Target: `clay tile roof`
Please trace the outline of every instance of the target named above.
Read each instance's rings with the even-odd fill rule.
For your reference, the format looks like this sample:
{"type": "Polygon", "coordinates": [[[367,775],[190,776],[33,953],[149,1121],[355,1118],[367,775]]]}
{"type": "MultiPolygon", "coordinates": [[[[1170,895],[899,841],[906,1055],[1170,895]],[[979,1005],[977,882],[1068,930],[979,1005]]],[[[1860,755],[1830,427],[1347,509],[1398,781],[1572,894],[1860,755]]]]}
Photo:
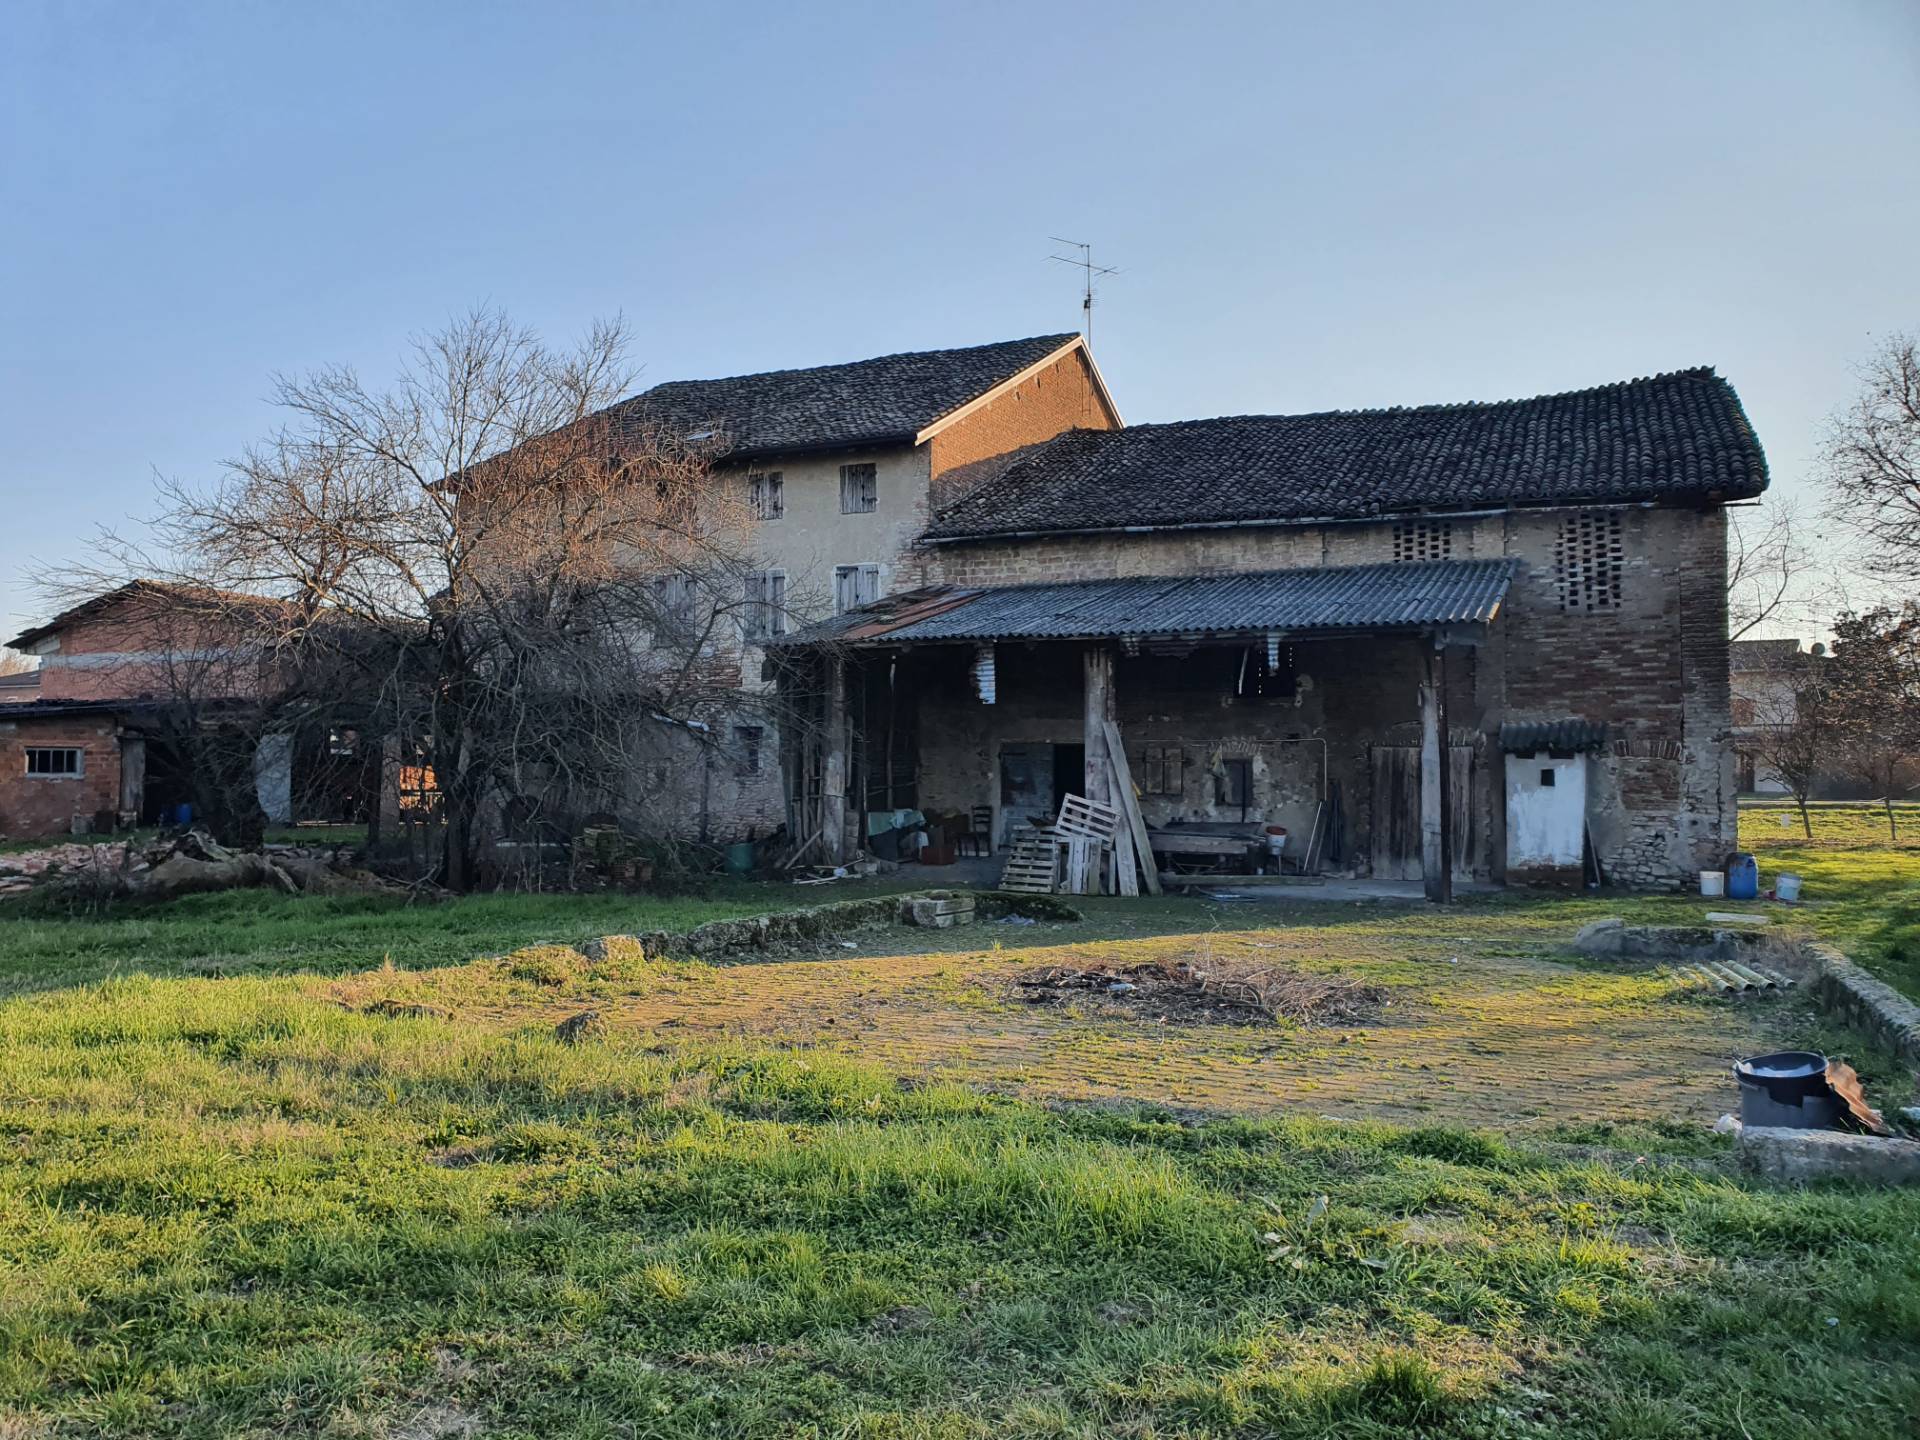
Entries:
{"type": "Polygon", "coordinates": [[[653,425],[703,439],[711,431],[723,438],[725,454],[738,459],[868,445],[912,443],[921,430],[1079,340],[1077,333],[1062,333],[963,348],[897,354],[840,364],[706,380],[666,382],[604,411],[614,424],[653,425]]]}
{"type": "Polygon", "coordinates": [[[1768,484],[1764,453],[1732,386],[1707,367],[1559,394],[1512,401],[1278,416],[1245,416],[1065,433],[1030,453],[940,512],[926,534],[935,541],[1034,532],[1340,519],[1444,509],[1573,502],[1712,501],[1757,496],[1768,484]]]}

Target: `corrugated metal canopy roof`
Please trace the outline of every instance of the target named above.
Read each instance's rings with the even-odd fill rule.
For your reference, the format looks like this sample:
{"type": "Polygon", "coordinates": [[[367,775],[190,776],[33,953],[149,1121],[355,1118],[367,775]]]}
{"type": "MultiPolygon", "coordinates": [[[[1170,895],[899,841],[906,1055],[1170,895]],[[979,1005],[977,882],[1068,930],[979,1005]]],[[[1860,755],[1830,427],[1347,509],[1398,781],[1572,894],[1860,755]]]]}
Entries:
{"type": "Polygon", "coordinates": [[[1572,718],[1550,720],[1505,722],[1500,726],[1498,738],[1502,752],[1517,754],[1531,754],[1543,751],[1578,752],[1598,750],[1606,744],[1607,728],[1605,723],[1572,718]]]}
{"type": "Polygon", "coordinates": [[[966,590],[938,586],[894,596],[797,632],[786,643],[887,644],[1250,633],[1379,630],[1490,623],[1505,597],[1518,562],[1498,559],[1312,568],[1215,576],[1159,576],[966,590]]]}

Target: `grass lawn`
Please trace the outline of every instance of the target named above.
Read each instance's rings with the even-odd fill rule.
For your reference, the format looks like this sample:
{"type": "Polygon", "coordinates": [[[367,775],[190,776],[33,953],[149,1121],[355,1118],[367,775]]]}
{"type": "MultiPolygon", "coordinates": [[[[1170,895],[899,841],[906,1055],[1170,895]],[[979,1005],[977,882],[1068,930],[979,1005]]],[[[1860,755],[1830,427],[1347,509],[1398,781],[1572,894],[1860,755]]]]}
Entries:
{"type": "Polygon", "coordinates": [[[1808,920],[1850,955],[1911,997],[1920,998],[1920,805],[1898,805],[1899,841],[1891,840],[1883,809],[1876,806],[1831,804],[1812,807],[1813,840],[1806,840],[1796,808],[1771,805],[1742,807],[1740,827],[1741,845],[1755,853],[1765,877],[1786,870],[1803,876],[1808,920]]]}
{"type": "MultiPolygon", "coordinates": [[[[617,953],[595,965],[560,947],[476,962],[523,945],[695,923],[790,902],[793,892],[731,887],[700,899],[489,897],[424,907],[227,894],[82,918],[0,918],[0,1355],[0,1440],[77,1436],[589,1437],[792,1436],[959,1440],[991,1436],[1895,1437],[1920,1410],[1920,1193],[1771,1188],[1740,1176],[1703,1120],[1739,1048],[1791,1038],[1847,1049],[1793,998],[1736,1005],[1682,994],[1656,974],[1569,962],[1558,947],[1597,913],[1698,918],[1697,897],[1490,897],[1454,908],[1090,901],[1084,924],[861,935],[819,957],[724,968],[617,953]],[[1240,951],[1374,979],[1395,1005],[1338,1029],[1162,1026],[1149,1016],[1039,1014],[991,978],[1056,954],[1105,959],[1240,951]],[[607,1026],[578,1047],[555,1039],[553,1021],[592,1005],[607,1026]]],[[[1763,867],[1807,876],[1806,920],[1902,964],[1874,900],[1920,886],[1920,850],[1760,843],[1763,867]]],[[[1902,1077],[1863,1047],[1854,1056],[1883,1092],[1902,1077]]]]}

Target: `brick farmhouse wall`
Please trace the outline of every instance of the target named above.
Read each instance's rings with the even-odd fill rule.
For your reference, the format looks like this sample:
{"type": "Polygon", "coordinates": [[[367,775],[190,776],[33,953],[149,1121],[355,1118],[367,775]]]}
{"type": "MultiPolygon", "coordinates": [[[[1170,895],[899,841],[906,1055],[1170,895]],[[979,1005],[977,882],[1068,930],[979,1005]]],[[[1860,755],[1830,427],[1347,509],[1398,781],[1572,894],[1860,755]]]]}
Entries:
{"type": "Polygon", "coordinates": [[[118,810],[121,774],[118,729],[111,716],[90,715],[8,719],[0,710],[0,838],[34,838],[71,833],[76,816],[90,820],[96,813],[118,810]],[[26,750],[36,747],[78,747],[84,752],[80,777],[29,776],[26,772],[26,750]]]}

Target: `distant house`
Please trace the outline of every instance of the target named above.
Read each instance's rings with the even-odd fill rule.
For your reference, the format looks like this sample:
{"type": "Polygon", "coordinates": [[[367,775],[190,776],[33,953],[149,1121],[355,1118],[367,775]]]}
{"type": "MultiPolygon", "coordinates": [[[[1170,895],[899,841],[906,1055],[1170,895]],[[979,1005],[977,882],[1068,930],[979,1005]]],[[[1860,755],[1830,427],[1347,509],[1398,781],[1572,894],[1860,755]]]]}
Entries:
{"type": "Polygon", "coordinates": [[[1824,659],[1824,647],[1817,644],[1808,649],[1797,639],[1734,640],[1730,646],[1731,714],[1740,788],[1743,793],[1762,795],[1789,794],[1789,787],[1765,758],[1762,742],[1767,731],[1792,726],[1797,718],[1797,696],[1811,669],[1824,659]]]}
{"type": "MultiPolygon", "coordinates": [[[[272,603],[142,579],[87,599],[12,638],[10,648],[39,658],[30,695],[0,707],[0,835],[15,838],[98,831],[172,818],[195,799],[194,777],[181,745],[184,725],[214,725],[257,704],[268,684],[261,655],[230,619],[232,604],[272,603]]],[[[296,736],[270,736],[259,743],[253,766],[258,799],[269,821],[296,819],[293,784],[296,736]]]]}

